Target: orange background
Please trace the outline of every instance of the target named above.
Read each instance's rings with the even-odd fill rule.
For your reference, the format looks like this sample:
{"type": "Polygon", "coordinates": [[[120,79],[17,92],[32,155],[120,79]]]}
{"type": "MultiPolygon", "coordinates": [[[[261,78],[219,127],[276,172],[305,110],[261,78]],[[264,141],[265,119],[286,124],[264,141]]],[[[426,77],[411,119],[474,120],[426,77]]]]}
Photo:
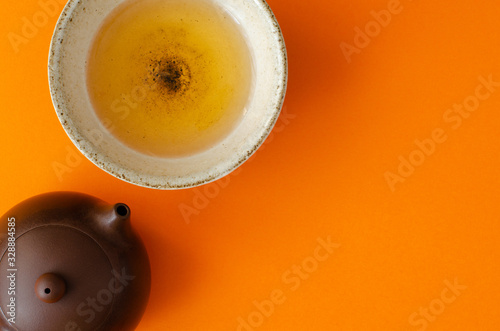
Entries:
{"type": "Polygon", "coordinates": [[[15,52],[7,37],[10,32],[21,34],[23,16],[30,19],[42,9],[37,0],[1,1],[0,122],[1,159],[0,164],[1,188],[0,215],[25,198],[48,191],[69,190],[87,193],[111,202],[127,202],[133,211],[133,224],[144,240],[151,258],[153,277],[151,300],[138,330],[238,330],[238,318],[251,319],[255,330],[500,330],[499,304],[500,300],[500,242],[499,163],[500,89],[492,94],[456,129],[442,118],[448,110],[474,94],[481,75],[500,82],[500,4],[494,1],[401,0],[402,9],[382,31],[373,30],[370,44],[353,54],[349,65],[340,48],[342,42],[354,45],[355,27],[363,29],[373,18],[370,12],[389,8],[387,0],[269,0],[284,32],[289,54],[289,86],[285,104],[287,116],[282,116],[270,140],[237,174],[198,189],[175,191],[157,191],[133,186],[110,176],[82,157],[67,137],[53,110],[47,83],[47,64],[49,44],[57,14],[41,25],[37,34],[15,52]],[[396,182],[393,193],[385,177],[387,171],[397,174],[401,156],[407,159],[417,149],[415,141],[431,138],[433,130],[442,128],[447,138],[415,168],[404,182],[396,182]],[[285,298],[267,316],[257,314],[254,302],[264,302],[281,290],[285,298]],[[340,244],[325,261],[314,260],[319,237],[340,244]],[[305,260],[307,270],[300,281],[290,273],[305,260]],[[178,206],[193,206],[199,206],[188,218],[182,214],[178,206]],[[459,285],[458,297],[447,288],[456,281],[459,285]],[[54,167],[63,165],[66,172],[55,173],[54,167]],[[421,309],[430,309],[426,320],[421,309]]]}

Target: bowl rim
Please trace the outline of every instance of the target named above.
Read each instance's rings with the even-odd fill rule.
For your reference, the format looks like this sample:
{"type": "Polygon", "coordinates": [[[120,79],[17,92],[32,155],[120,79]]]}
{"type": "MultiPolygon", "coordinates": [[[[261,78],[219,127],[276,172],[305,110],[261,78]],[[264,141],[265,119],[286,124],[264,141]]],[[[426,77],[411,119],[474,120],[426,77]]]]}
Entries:
{"type": "Polygon", "coordinates": [[[171,190],[193,188],[213,182],[226,176],[241,166],[260,148],[272,131],[280,115],[284,103],[288,82],[288,56],[285,42],[281,28],[272,10],[266,0],[252,0],[272,22],[275,48],[279,49],[282,65],[279,69],[280,77],[280,84],[275,92],[278,101],[273,114],[259,139],[250,149],[246,150],[243,157],[232,159],[229,166],[222,171],[212,175],[207,172],[207,176],[201,180],[195,178],[183,177],[183,183],[170,183],[166,180],[159,183],[153,183],[147,180],[148,174],[142,174],[140,180],[134,180],[136,176],[128,177],[124,173],[131,171],[108,159],[107,163],[99,160],[97,155],[83,146],[81,140],[76,138],[72,126],[60,104],[59,100],[64,99],[58,92],[62,83],[57,79],[59,69],[54,59],[60,57],[60,50],[57,46],[62,39],[65,32],[65,25],[69,22],[73,9],[87,0],[69,0],[63,10],[56,24],[52,37],[49,50],[48,69],[49,86],[52,102],[58,118],[67,135],[80,152],[95,165],[109,174],[125,182],[142,187],[163,190],[171,190]],[[123,173],[117,173],[119,169],[123,173]]]}

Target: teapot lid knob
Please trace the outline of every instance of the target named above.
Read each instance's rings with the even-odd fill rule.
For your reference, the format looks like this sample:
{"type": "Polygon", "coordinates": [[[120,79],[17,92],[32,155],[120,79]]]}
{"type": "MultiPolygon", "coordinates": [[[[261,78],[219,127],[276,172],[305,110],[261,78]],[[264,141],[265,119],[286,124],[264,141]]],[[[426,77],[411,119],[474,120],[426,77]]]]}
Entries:
{"type": "Polygon", "coordinates": [[[37,298],[46,303],[54,303],[59,301],[64,295],[66,291],[66,283],[62,277],[56,274],[52,273],[46,273],[38,278],[35,284],[35,291],[37,298]]]}

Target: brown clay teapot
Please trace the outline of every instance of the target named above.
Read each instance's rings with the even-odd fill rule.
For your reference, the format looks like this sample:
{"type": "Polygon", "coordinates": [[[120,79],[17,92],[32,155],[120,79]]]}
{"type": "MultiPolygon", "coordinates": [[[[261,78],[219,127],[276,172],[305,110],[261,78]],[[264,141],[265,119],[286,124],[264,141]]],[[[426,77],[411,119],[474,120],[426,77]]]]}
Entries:
{"type": "Polygon", "coordinates": [[[57,192],[37,196],[20,203],[0,218],[0,331],[71,331],[102,330],[125,331],[134,330],[143,315],[149,297],[151,280],[150,264],[146,250],[141,240],[131,227],[129,206],[121,203],[110,205],[96,198],[84,194],[65,192],[57,192]]]}

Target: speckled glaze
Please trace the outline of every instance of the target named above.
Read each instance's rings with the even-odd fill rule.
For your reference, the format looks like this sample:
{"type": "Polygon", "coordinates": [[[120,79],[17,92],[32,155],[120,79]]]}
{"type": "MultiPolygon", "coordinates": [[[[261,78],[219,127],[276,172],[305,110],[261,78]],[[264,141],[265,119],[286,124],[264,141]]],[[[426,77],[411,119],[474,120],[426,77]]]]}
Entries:
{"type": "Polygon", "coordinates": [[[56,27],[52,40],[48,63],[50,89],[54,106],[61,123],[72,141],[85,156],[100,168],[122,180],[141,186],[158,189],[176,189],[193,187],[205,184],[225,176],[245,162],[263,143],[271,131],[279,116],[285,95],[288,75],[286,48],[280,28],[274,15],[267,3],[263,0],[214,0],[227,10],[240,24],[245,34],[254,59],[255,75],[255,88],[245,116],[237,128],[224,140],[210,150],[184,158],[163,158],[145,155],[126,147],[108,132],[93,111],[86,87],[86,61],[89,48],[102,22],[108,14],[125,0],[70,0],[64,9],[56,27]]]}

